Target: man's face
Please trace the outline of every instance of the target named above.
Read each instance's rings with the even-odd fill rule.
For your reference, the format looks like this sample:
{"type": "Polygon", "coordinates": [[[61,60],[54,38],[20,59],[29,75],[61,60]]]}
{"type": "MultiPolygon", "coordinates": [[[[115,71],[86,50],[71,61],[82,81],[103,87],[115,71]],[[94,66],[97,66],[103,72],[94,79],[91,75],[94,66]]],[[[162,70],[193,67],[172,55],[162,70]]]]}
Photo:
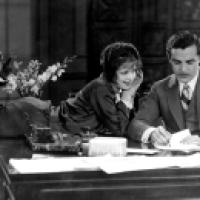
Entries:
{"type": "Polygon", "coordinates": [[[196,48],[195,44],[184,49],[179,48],[171,50],[171,56],[169,61],[172,66],[172,69],[178,80],[179,81],[183,83],[186,83],[193,79],[198,72],[199,68],[200,58],[198,54],[197,56],[197,46],[196,48]]]}

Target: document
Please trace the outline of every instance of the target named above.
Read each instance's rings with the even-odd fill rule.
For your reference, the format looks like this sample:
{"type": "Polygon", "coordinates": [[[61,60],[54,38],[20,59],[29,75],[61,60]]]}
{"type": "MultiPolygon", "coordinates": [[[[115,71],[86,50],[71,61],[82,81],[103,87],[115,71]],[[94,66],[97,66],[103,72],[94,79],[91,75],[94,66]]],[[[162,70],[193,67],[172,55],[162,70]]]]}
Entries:
{"type": "Polygon", "coordinates": [[[173,134],[172,135],[172,136],[168,145],[158,145],[154,144],[155,148],[163,150],[180,151],[187,152],[196,151],[200,151],[200,146],[193,144],[186,144],[182,143],[183,139],[184,139],[189,136],[191,136],[190,130],[188,129],[184,129],[184,130],[177,132],[173,134]]]}
{"type": "Polygon", "coordinates": [[[9,164],[19,173],[25,174],[46,173],[64,172],[83,171],[94,171],[101,170],[108,174],[122,173],[125,172],[158,169],[175,167],[184,168],[193,168],[200,167],[200,153],[196,153],[196,154],[185,156],[166,157],[162,156],[155,156],[151,157],[143,155],[132,156],[122,157],[114,157],[110,155],[105,156],[101,157],[74,157],[52,158],[53,157],[48,158],[26,159],[10,159],[9,164]]]}
{"type": "Polygon", "coordinates": [[[51,157],[40,157],[42,158],[26,159],[11,159],[10,158],[9,163],[17,172],[25,174],[40,173],[45,173],[64,172],[76,171],[93,170],[98,170],[98,166],[94,163],[96,162],[87,162],[87,159],[83,157],[59,157],[55,158],[51,157]]]}
{"type": "Polygon", "coordinates": [[[146,155],[144,154],[149,155],[155,154],[160,152],[160,150],[158,149],[148,149],[134,148],[126,148],[127,155],[128,154],[143,154],[146,155]]]}
{"type": "Polygon", "coordinates": [[[126,157],[116,158],[118,157],[109,160],[109,162],[105,162],[100,164],[100,168],[105,172],[108,174],[112,174],[125,172],[136,171],[140,171],[157,169],[168,168],[195,168],[200,167],[200,153],[192,155],[186,156],[166,157],[161,157],[157,156],[153,157],[141,156],[126,157]]]}

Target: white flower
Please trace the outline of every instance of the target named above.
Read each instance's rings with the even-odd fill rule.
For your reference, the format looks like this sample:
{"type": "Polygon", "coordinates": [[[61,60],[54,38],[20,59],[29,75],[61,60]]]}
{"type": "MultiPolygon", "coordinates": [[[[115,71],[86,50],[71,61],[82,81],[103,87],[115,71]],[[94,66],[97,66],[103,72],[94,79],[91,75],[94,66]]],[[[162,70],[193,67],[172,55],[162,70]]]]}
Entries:
{"type": "Polygon", "coordinates": [[[31,89],[31,92],[35,93],[37,96],[39,93],[39,89],[38,85],[34,85],[31,89]]]}
{"type": "Polygon", "coordinates": [[[38,81],[42,83],[46,82],[49,78],[50,77],[48,73],[42,73],[44,74],[40,74],[38,77],[38,81]]]}
{"type": "Polygon", "coordinates": [[[6,85],[5,90],[8,90],[6,91],[11,92],[17,89],[17,80],[16,82],[17,78],[15,75],[12,74],[7,77],[8,83],[6,85]]]}
{"type": "Polygon", "coordinates": [[[51,80],[54,81],[58,80],[57,79],[57,76],[53,75],[55,76],[52,76],[51,80]]]}
{"type": "Polygon", "coordinates": [[[35,84],[36,80],[32,79],[30,79],[27,83],[27,85],[31,86],[35,84]]]}
{"type": "Polygon", "coordinates": [[[44,72],[40,73],[41,69],[40,71],[41,63],[37,60],[30,60],[27,66],[23,66],[21,72],[19,66],[22,64],[16,63],[19,65],[16,67],[17,71],[15,76],[15,74],[11,74],[7,77],[8,83],[6,86],[6,88],[9,92],[17,89],[20,93],[22,96],[33,95],[39,96],[40,95],[40,91],[45,83],[50,80],[55,81],[57,81],[59,77],[63,74],[68,66],[68,64],[72,62],[74,58],[74,57],[70,58],[66,57],[63,62],[62,64],[58,62],[58,63],[52,65],[47,67],[47,68],[44,72]]]}
{"type": "Polygon", "coordinates": [[[59,78],[62,74],[63,73],[66,71],[63,69],[59,69],[57,73],[57,75],[59,78]]]}
{"type": "Polygon", "coordinates": [[[51,66],[46,70],[48,71],[52,74],[56,72],[57,68],[57,65],[53,65],[51,66]]]}

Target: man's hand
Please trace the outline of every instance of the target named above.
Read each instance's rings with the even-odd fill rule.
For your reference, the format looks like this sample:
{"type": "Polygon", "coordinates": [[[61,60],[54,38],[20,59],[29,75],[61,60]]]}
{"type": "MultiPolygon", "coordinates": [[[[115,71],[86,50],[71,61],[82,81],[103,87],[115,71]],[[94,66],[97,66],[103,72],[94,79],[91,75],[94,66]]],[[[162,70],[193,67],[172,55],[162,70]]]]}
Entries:
{"type": "Polygon", "coordinates": [[[190,135],[192,136],[188,136],[181,141],[182,144],[191,145],[199,145],[200,147],[200,137],[197,135],[190,135]]]}
{"type": "Polygon", "coordinates": [[[171,137],[171,133],[169,132],[165,129],[164,128],[163,126],[161,126],[157,127],[154,131],[153,130],[150,137],[152,144],[161,145],[167,145],[169,142],[171,137]]]}

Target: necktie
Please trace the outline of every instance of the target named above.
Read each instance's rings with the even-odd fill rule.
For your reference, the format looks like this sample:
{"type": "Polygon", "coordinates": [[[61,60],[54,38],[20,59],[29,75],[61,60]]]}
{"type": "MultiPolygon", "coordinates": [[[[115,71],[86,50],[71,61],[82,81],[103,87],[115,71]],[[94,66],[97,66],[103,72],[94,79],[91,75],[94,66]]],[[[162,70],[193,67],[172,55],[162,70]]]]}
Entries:
{"type": "Polygon", "coordinates": [[[190,90],[189,85],[185,84],[183,87],[183,88],[181,96],[181,100],[182,106],[184,110],[188,110],[188,108],[190,101],[190,90]]]}

